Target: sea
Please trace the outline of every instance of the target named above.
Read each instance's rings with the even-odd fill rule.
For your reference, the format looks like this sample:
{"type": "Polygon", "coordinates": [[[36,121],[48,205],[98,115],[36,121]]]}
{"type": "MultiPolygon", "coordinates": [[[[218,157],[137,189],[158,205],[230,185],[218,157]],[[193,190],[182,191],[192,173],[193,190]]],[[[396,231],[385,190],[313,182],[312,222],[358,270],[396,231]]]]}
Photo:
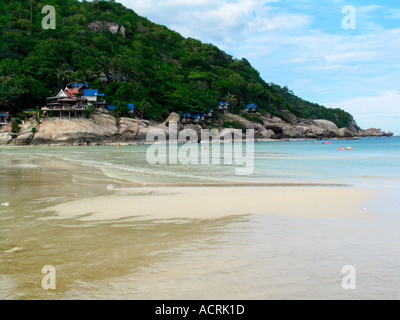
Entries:
{"type": "MultiPolygon", "coordinates": [[[[237,175],[236,169],[244,164],[222,162],[225,153],[221,147],[219,163],[149,164],[149,145],[117,146],[31,147],[1,147],[0,153],[0,300],[72,300],[113,299],[117,300],[200,299],[233,300],[340,299],[400,299],[400,136],[351,140],[287,141],[260,142],[254,143],[254,161],[251,175],[237,175]],[[54,214],[43,210],[54,205],[84,198],[107,195],[112,189],[147,186],[232,186],[245,184],[273,186],[345,186],[376,191],[376,195],[364,204],[369,214],[366,219],[322,217],[304,218],[287,215],[260,214],[255,215],[244,212],[242,216],[231,216],[215,219],[200,219],[85,221],[73,218],[51,219],[54,214]]],[[[206,147],[198,144],[199,153],[206,147]]],[[[208,201],[200,195],[198,201],[208,201]]],[[[209,145],[210,152],[217,146],[209,145]]]]}

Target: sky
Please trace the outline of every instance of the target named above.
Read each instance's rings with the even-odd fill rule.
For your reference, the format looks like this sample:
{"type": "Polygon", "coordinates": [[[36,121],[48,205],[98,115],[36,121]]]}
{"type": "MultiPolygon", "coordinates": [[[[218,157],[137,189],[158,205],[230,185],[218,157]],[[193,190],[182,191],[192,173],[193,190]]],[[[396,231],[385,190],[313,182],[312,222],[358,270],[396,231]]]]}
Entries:
{"type": "Polygon", "coordinates": [[[400,1],[395,0],[211,0],[117,0],[140,15],[158,24],[162,24],[186,37],[192,37],[206,43],[211,43],[238,59],[245,58],[258,70],[265,81],[287,86],[303,99],[333,108],[338,107],[351,113],[361,128],[378,128],[400,135],[400,1]]]}

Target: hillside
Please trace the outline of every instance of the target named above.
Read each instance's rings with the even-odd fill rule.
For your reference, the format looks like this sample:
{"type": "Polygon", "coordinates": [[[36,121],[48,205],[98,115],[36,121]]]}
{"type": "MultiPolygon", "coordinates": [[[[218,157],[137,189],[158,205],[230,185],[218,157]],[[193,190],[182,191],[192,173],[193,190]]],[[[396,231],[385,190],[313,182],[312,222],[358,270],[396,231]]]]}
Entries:
{"type": "MultiPolygon", "coordinates": [[[[340,109],[328,109],[295,96],[288,88],[265,82],[246,59],[238,60],[211,44],[205,44],[195,39],[185,38],[163,26],[153,23],[120,4],[110,1],[80,2],[76,0],[1,0],[0,5],[0,99],[7,101],[15,112],[28,108],[33,109],[44,105],[46,97],[56,94],[59,89],[72,82],[85,82],[105,93],[107,104],[121,106],[132,102],[145,119],[163,121],[172,111],[179,114],[203,112],[211,108],[217,109],[219,101],[228,101],[231,107],[230,113],[238,114],[248,104],[258,104],[260,113],[268,113],[289,122],[286,109],[299,118],[312,119],[328,119],[340,127],[356,127],[352,116],[340,109]],[[42,25],[42,9],[45,4],[56,7],[56,29],[43,30],[42,25]],[[100,79],[105,74],[109,81],[106,87],[100,79]]],[[[218,112],[213,113],[218,117],[218,112]]]]}

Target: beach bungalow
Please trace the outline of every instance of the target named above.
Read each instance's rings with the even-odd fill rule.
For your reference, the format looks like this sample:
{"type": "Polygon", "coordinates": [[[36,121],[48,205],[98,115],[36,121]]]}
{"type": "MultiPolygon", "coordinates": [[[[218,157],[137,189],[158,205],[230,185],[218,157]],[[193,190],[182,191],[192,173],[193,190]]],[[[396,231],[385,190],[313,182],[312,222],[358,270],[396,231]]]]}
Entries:
{"type": "Polygon", "coordinates": [[[0,112],[0,128],[2,128],[4,126],[8,126],[10,122],[12,117],[9,113],[5,112],[0,112]]]}
{"type": "Polygon", "coordinates": [[[188,114],[183,114],[182,119],[182,123],[190,123],[192,119],[191,118],[191,113],[186,113],[188,114]]]}
{"type": "Polygon", "coordinates": [[[205,116],[207,118],[212,118],[213,114],[213,109],[209,109],[205,116]]]}
{"type": "Polygon", "coordinates": [[[65,116],[71,117],[71,115],[75,117],[80,114],[87,109],[79,95],[75,93],[67,88],[66,90],[61,90],[56,96],[47,98],[46,106],[42,108],[43,115],[52,113],[54,117],[55,116],[59,115],[60,117],[65,116]]]}
{"type": "Polygon", "coordinates": [[[118,107],[116,106],[107,106],[107,110],[112,111],[113,111],[118,107]]]}
{"type": "Polygon", "coordinates": [[[106,74],[105,73],[101,73],[99,76],[99,80],[103,83],[103,85],[108,83],[108,78],[106,74]]]}
{"type": "Polygon", "coordinates": [[[99,109],[104,109],[106,105],[105,101],[103,99],[105,95],[98,92],[98,89],[84,89],[82,98],[85,103],[89,106],[92,106],[99,109]]]}
{"type": "Polygon", "coordinates": [[[133,114],[135,109],[134,110],[134,105],[135,104],[131,103],[129,105],[128,103],[129,113],[132,114],[133,114]]]}
{"type": "Polygon", "coordinates": [[[193,115],[193,120],[196,124],[197,123],[201,120],[201,115],[199,114],[195,114],[197,115],[193,115]]]}
{"type": "Polygon", "coordinates": [[[245,109],[242,111],[249,113],[253,113],[257,112],[258,106],[254,104],[250,104],[248,105],[247,105],[245,109]]]}
{"type": "Polygon", "coordinates": [[[227,113],[229,109],[229,103],[227,102],[219,102],[219,111],[223,113],[227,113]]]}

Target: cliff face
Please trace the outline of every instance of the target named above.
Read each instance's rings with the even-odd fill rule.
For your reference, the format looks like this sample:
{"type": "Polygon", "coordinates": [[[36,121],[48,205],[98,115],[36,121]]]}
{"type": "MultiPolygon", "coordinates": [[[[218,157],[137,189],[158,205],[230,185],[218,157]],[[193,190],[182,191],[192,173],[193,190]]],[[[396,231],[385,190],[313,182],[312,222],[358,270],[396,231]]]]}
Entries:
{"type": "MultiPolygon", "coordinates": [[[[165,122],[161,123],[138,119],[122,118],[118,122],[116,118],[108,114],[96,113],[90,119],[82,118],[71,119],[63,118],[45,118],[39,125],[29,121],[21,127],[20,133],[13,134],[4,129],[0,133],[0,145],[10,145],[14,146],[31,145],[35,146],[42,145],[82,145],[86,143],[96,145],[118,143],[145,143],[148,132],[152,130],[160,130],[168,135],[170,122],[178,122],[178,131],[192,129],[196,131],[200,140],[201,126],[194,124],[184,125],[179,122],[179,115],[172,113],[165,122]]],[[[379,129],[371,129],[358,131],[345,128],[338,128],[336,124],[327,120],[315,120],[303,119],[294,117],[290,124],[277,117],[269,116],[260,116],[262,123],[250,121],[240,116],[227,113],[223,119],[238,122],[243,128],[255,130],[255,138],[260,140],[271,139],[350,139],[371,136],[390,136],[394,134],[383,132],[379,129]]]]}

